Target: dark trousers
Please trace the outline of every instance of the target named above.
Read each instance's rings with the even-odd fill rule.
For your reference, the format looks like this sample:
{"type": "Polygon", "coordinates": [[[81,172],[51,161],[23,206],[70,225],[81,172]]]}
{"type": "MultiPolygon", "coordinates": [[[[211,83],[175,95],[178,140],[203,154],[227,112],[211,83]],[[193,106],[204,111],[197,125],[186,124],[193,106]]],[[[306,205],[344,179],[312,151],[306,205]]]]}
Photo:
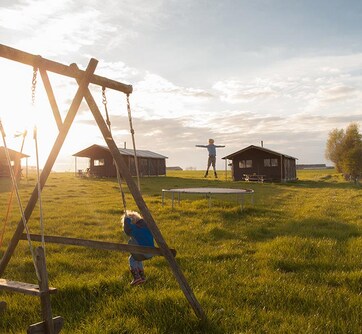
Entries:
{"type": "Polygon", "coordinates": [[[207,173],[209,169],[212,164],[212,166],[215,173],[216,173],[215,165],[216,161],[216,156],[214,156],[210,155],[208,158],[207,171],[206,171],[207,173]]]}

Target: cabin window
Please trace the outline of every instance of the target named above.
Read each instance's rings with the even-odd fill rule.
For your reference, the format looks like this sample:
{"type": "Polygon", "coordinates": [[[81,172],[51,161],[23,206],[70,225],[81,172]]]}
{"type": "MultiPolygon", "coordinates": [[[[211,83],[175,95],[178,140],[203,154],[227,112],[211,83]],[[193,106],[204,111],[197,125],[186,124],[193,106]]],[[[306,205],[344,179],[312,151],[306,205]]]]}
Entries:
{"type": "Polygon", "coordinates": [[[105,163],[104,159],[95,159],[94,162],[94,166],[104,166],[105,164],[105,163]]]}
{"type": "Polygon", "coordinates": [[[239,162],[239,168],[243,169],[244,168],[252,168],[252,160],[242,160],[240,161],[239,162]]]}
{"type": "Polygon", "coordinates": [[[274,158],[266,158],[268,159],[264,159],[264,167],[277,167],[278,165],[278,159],[274,158]]]}

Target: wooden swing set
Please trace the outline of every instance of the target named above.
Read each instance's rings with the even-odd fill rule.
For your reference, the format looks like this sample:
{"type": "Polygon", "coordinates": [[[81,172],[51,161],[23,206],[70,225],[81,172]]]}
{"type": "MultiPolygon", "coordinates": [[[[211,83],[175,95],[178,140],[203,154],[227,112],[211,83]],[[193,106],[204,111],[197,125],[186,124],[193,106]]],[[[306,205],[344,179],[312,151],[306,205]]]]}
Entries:
{"type": "MultiPolygon", "coordinates": [[[[206,320],[206,316],[175,259],[175,251],[169,248],[149,210],[141,194],[138,180],[138,187],[134,182],[129,170],[112,136],[108,116],[106,123],[88,87],[90,83],[101,86],[103,91],[106,88],[121,92],[127,95],[127,106],[130,117],[129,96],[132,92],[132,86],[128,85],[94,74],[98,61],[92,57],[85,70],[79,69],[76,64],[66,65],[0,44],[0,57],[25,64],[33,67],[34,73],[39,70],[58,129],[58,134],[41,173],[38,177],[38,181],[29,199],[25,208],[21,210],[21,218],[5,252],[0,262],[0,276],[1,278],[20,240],[28,239],[30,247],[32,241],[41,241],[43,245],[37,248],[33,256],[34,265],[38,280],[38,285],[4,279],[0,279],[0,289],[32,295],[40,297],[42,316],[42,322],[29,326],[28,333],[44,333],[51,334],[60,332],[64,321],[61,317],[52,317],[50,294],[55,293],[57,289],[49,287],[44,248],[46,242],[53,243],[88,247],[106,250],[113,250],[130,253],[161,255],[165,257],[181,289],[197,317],[202,320],[206,320]],[[113,157],[118,172],[125,181],[157,244],[158,248],[112,243],[100,241],[79,239],[55,236],[45,236],[43,229],[41,235],[30,234],[28,229],[27,224],[37,203],[41,204],[41,192],[49,176],[53,166],[81,104],[83,97],[87,103],[113,157]],[[70,105],[64,120],[62,120],[48,75],[49,71],[57,74],[76,79],[79,87],[70,105]]],[[[125,200],[121,182],[119,182],[124,206],[126,210],[125,200]]],[[[0,302],[0,309],[7,304],[0,302]]],[[[131,131],[133,131],[131,119],[129,116],[131,131]]]]}

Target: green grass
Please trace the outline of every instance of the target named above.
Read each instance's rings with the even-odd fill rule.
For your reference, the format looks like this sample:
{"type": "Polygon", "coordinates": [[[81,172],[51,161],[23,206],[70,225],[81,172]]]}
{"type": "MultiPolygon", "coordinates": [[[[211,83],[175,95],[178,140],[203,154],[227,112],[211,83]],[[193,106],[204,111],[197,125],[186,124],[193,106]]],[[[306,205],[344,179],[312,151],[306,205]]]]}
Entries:
{"type": "MultiPolygon", "coordinates": [[[[164,258],[156,257],[144,263],[149,281],[143,286],[129,287],[128,254],[52,244],[46,244],[47,263],[50,285],[58,288],[58,293],[52,296],[52,314],[64,317],[65,323],[62,333],[280,333],[361,333],[362,322],[362,189],[347,182],[333,170],[299,171],[297,182],[282,184],[233,182],[220,171],[218,180],[204,179],[201,171],[174,171],[163,177],[142,179],[141,186],[145,201],[169,246],[177,249],[177,261],[208,317],[205,323],[198,321],[177,283],[164,258]],[[255,190],[254,206],[247,200],[243,212],[231,195],[214,196],[212,208],[208,209],[208,201],[200,195],[183,195],[180,204],[171,209],[170,195],[162,207],[161,189],[166,188],[203,186],[216,187],[249,188],[255,190]]],[[[46,234],[116,242],[127,242],[119,224],[123,208],[116,180],[80,179],[69,173],[52,173],[43,191],[43,203],[46,234]]],[[[39,298],[0,291],[0,300],[7,301],[8,309],[0,316],[0,333],[24,333],[29,325],[41,321],[39,298]]],[[[37,283],[27,242],[21,240],[3,276],[9,279],[37,283]]],[[[15,198],[13,210],[0,251],[2,255],[19,220],[19,212],[15,198]]],[[[20,182],[21,199],[25,205],[35,185],[35,177],[20,182]]],[[[39,233],[39,210],[36,206],[29,224],[32,233],[39,233]]],[[[1,192],[0,197],[0,212],[4,218],[9,192],[1,192]]],[[[138,209],[126,186],[127,208],[138,209]]]]}

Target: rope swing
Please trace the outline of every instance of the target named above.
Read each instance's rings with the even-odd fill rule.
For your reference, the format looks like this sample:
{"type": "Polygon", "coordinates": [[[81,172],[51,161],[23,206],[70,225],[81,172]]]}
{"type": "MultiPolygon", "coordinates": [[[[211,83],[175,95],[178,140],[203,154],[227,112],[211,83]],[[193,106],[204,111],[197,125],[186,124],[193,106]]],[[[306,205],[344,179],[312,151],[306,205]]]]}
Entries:
{"type": "Polygon", "coordinates": [[[15,191],[16,196],[24,228],[25,229],[28,243],[31,254],[32,255],[33,263],[38,280],[40,280],[40,275],[38,269],[36,265],[36,257],[32,244],[30,236],[30,233],[25,216],[24,211],[21,200],[19,190],[12,166],[11,165],[11,161],[9,152],[6,141],[6,135],[1,120],[0,121],[0,131],[2,136],[3,144],[5,149],[5,153],[9,169],[12,182],[13,188],[15,191]]]}
{"type": "MultiPolygon", "coordinates": [[[[13,201],[15,189],[12,187],[8,200],[7,208],[5,216],[3,220],[3,225],[0,237],[0,248],[2,245],[4,236],[9,219],[10,213],[12,209],[13,205],[13,201]]],[[[20,154],[22,154],[25,140],[27,133],[26,129],[24,132],[20,134],[23,137],[20,152],[20,154]]],[[[14,171],[15,176],[17,176],[19,172],[19,165],[16,165],[15,172],[14,171]]],[[[20,135],[15,135],[16,138],[20,135]]],[[[1,131],[5,133],[3,129],[1,131]]]]}
{"type": "Polygon", "coordinates": [[[133,128],[131,110],[129,98],[129,94],[127,94],[127,107],[129,122],[130,128],[130,132],[132,136],[132,140],[134,153],[134,157],[136,170],[138,187],[139,191],[141,191],[140,182],[139,172],[137,155],[136,152],[135,133],[134,129],[133,128]]]}
{"type": "MultiPolygon", "coordinates": [[[[139,191],[141,189],[140,185],[140,181],[138,163],[135,139],[135,133],[132,122],[131,107],[130,108],[129,94],[127,94],[127,110],[130,128],[130,132],[132,136],[133,149],[134,155],[135,166],[136,170],[138,187],[139,191]]],[[[106,118],[106,123],[110,132],[111,136],[112,136],[111,124],[108,111],[107,104],[106,89],[103,85],[102,90],[102,102],[104,106],[106,118]]],[[[117,164],[115,163],[116,168],[117,178],[121,195],[125,214],[127,213],[127,207],[124,190],[123,189],[121,177],[117,164]]]]}
{"type": "MultiPolygon", "coordinates": [[[[35,124],[33,132],[33,137],[35,145],[36,156],[36,160],[37,182],[38,197],[39,203],[39,219],[41,234],[41,240],[42,246],[45,252],[44,226],[43,219],[42,195],[41,194],[40,175],[39,158],[38,144],[37,135],[37,127],[35,124]]],[[[38,68],[33,67],[32,92],[32,103],[33,111],[35,108],[35,93],[36,89],[37,79],[38,68]]]]}

